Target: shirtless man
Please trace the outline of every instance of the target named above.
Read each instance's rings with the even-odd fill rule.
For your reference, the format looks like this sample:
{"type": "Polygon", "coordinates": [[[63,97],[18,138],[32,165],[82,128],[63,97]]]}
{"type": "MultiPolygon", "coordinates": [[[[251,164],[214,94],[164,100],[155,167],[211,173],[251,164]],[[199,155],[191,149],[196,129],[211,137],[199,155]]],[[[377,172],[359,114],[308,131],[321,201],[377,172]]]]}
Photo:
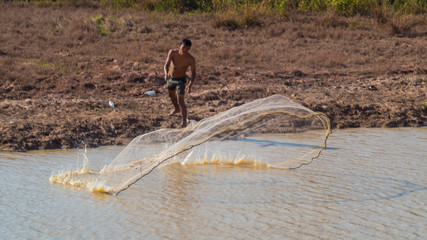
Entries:
{"type": "Polygon", "coordinates": [[[187,110],[184,99],[185,93],[189,94],[196,77],[196,72],[195,59],[189,52],[191,48],[191,41],[187,39],[183,39],[180,44],[179,49],[173,49],[169,51],[167,59],[164,68],[165,77],[165,81],[167,81],[167,87],[170,98],[174,106],[174,110],[169,114],[172,115],[181,112],[182,116],[182,126],[183,128],[187,126],[187,110]],[[186,84],[187,80],[186,73],[188,67],[191,67],[191,78],[186,90],[186,84]]]}

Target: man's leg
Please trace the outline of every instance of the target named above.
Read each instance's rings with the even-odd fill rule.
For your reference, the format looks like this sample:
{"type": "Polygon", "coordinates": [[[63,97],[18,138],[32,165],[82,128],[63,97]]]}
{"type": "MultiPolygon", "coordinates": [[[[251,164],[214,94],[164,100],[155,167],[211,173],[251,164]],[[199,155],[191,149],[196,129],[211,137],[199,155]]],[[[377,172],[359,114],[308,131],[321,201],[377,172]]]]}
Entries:
{"type": "Polygon", "coordinates": [[[174,115],[176,113],[180,112],[180,108],[179,106],[177,97],[176,92],[177,91],[173,90],[168,89],[168,92],[171,100],[174,106],[174,110],[168,115],[174,115]]]}
{"type": "Polygon", "coordinates": [[[187,111],[185,103],[185,98],[184,100],[185,95],[181,94],[178,94],[178,100],[182,115],[182,121],[183,119],[182,127],[186,127],[187,125],[187,111]]]}

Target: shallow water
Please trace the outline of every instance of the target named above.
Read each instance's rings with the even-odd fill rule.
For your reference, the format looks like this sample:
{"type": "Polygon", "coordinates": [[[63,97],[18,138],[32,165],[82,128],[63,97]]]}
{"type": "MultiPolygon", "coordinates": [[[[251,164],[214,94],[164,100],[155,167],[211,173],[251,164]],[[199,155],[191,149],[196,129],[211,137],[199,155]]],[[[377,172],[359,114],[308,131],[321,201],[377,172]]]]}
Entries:
{"type": "MultiPolygon", "coordinates": [[[[262,167],[223,165],[189,165],[171,164],[158,168],[125,191],[115,196],[49,183],[48,179],[54,171],[75,169],[81,166],[84,157],[79,150],[37,151],[26,153],[0,153],[0,239],[57,239],[61,238],[80,239],[128,238],[133,239],[323,239],[427,239],[427,209],[427,128],[404,128],[400,129],[361,129],[335,130],[328,140],[328,149],[313,163],[296,170],[284,170],[262,167]]],[[[114,158],[124,147],[105,147],[88,150],[86,154],[92,164],[91,168],[100,168],[114,158]]]]}

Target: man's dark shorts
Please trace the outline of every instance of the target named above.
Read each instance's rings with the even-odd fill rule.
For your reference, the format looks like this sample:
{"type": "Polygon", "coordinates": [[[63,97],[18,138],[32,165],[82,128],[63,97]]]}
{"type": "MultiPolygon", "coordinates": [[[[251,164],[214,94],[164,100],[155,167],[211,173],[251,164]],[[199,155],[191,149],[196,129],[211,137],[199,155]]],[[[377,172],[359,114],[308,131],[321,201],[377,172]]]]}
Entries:
{"type": "Polygon", "coordinates": [[[187,81],[186,76],[185,76],[181,78],[172,78],[171,76],[167,83],[167,89],[172,90],[176,90],[177,94],[184,95],[185,93],[185,85],[187,81]]]}

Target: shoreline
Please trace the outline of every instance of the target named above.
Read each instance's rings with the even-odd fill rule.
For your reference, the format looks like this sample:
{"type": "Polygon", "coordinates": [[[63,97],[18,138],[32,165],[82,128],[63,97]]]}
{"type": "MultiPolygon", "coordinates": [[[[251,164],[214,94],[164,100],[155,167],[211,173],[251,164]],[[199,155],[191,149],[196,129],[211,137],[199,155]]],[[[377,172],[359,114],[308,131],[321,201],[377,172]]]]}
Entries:
{"type": "MultiPolygon", "coordinates": [[[[145,95],[142,91],[138,97],[102,98],[91,97],[87,99],[81,99],[71,96],[64,96],[48,95],[44,98],[38,98],[19,100],[4,100],[0,102],[0,109],[6,110],[23,109],[26,113],[22,112],[4,119],[0,126],[0,134],[2,138],[1,151],[16,151],[20,152],[32,150],[81,148],[83,146],[92,147],[127,144],[136,136],[162,128],[174,128],[179,127],[181,121],[179,115],[170,117],[168,115],[172,106],[164,86],[160,83],[155,95],[145,95]],[[109,106],[108,101],[114,101],[115,108],[109,106]]],[[[273,89],[279,84],[269,83],[274,88],[261,86],[256,84],[251,85],[245,81],[239,85],[247,85],[243,88],[227,85],[227,89],[205,90],[200,86],[194,88],[194,92],[187,97],[187,105],[190,119],[199,120],[261,97],[266,97],[277,93],[287,96],[296,102],[315,111],[323,112],[331,119],[332,129],[355,128],[423,127],[427,126],[427,109],[422,107],[417,109],[411,106],[402,109],[401,104],[397,105],[392,104],[402,100],[394,98],[393,94],[380,92],[391,92],[388,88],[381,87],[387,78],[375,84],[374,80],[359,81],[357,85],[361,85],[365,92],[362,98],[356,98],[348,103],[344,101],[332,101],[326,97],[320,98],[328,91],[316,89],[320,87],[302,88],[297,85],[323,85],[321,79],[311,80],[305,78],[289,80],[292,84],[284,84],[280,89],[273,89]]],[[[359,87],[348,86],[342,88],[354,89],[337,93],[349,96],[356,93],[359,87]]],[[[410,82],[422,84],[416,78],[410,82]]],[[[353,78],[350,82],[356,82],[353,78]]]]}

